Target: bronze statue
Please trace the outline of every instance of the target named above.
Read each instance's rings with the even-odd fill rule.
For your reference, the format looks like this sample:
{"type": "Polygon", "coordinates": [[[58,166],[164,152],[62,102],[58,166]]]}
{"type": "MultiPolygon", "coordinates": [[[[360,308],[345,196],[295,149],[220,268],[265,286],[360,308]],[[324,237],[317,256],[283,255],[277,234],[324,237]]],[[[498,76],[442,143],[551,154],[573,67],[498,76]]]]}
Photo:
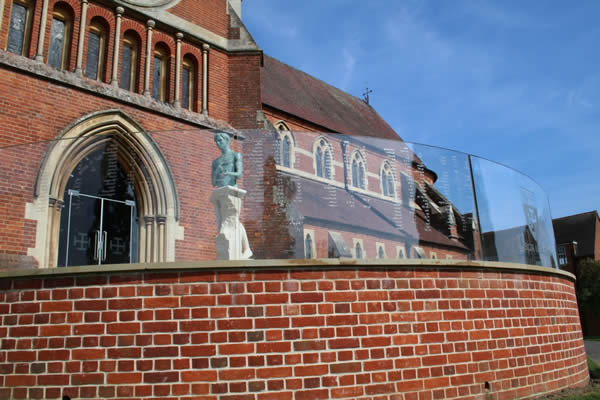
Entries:
{"type": "Polygon", "coordinates": [[[214,137],[214,141],[223,154],[212,162],[212,186],[217,187],[230,186],[237,187],[237,180],[242,176],[242,159],[240,154],[230,149],[229,146],[230,138],[228,134],[221,132],[217,132],[214,137]]]}

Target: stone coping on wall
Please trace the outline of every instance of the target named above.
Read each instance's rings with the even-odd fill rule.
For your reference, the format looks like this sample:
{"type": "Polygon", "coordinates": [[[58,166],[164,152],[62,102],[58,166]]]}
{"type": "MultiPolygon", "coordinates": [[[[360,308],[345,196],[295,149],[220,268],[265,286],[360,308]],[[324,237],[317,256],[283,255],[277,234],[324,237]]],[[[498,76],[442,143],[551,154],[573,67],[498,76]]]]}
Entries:
{"type": "Polygon", "coordinates": [[[359,260],[351,258],[336,258],[334,259],[281,259],[232,261],[216,260],[185,262],[151,263],[119,264],[91,266],[26,269],[0,269],[0,279],[89,274],[121,272],[191,270],[248,269],[345,269],[368,268],[405,268],[487,270],[509,271],[561,276],[575,281],[575,277],[571,272],[541,266],[513,263],[481,261],[419,259],[406,259],[402,260],[386,259],[359,260]]]}

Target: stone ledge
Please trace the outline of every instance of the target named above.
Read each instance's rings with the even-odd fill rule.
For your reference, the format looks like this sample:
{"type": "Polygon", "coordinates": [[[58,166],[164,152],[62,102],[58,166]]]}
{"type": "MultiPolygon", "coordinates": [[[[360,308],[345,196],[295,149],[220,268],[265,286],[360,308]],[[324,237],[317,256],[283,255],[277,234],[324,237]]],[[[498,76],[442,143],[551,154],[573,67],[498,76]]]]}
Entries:
{"type": "Polygon", "coordinates": [[[358,260],[350,258],[334,259],[281,259],[259,260],[239,260],[233,261],[217,260],[186,262],[177,262],[142,264],[115,264],[109,265],[29,269],[25,270],[17,269],[0,269],[0,279],[31,277],[54,276],[100,273],[149,271],[199,270],[242,269],[313,269],[317,268],[328,269],[336,269],[377,268],[381,267],[405,269],[409,268],[442,269],[487,270],[525,272],[558,276],[575,281],[575,276],[567,271],[540,266],[512,263],[481,261],[414,259],[407,259],[401,260],[387,259],[358,260]]]}
{"type": "Polygon", "coordinates": [[[104,82],[94,81],[69,71],[57,70],[47,65],[25,57],[0,50],[0,66],[18,70],[41,79],[52,81],[58,84],[78,89],[91,94],[108,98],[112,100],[149,111],[159,113],[167,117],[176,119],[196,126],[200,129],[218,129],[233,134],[237,138],[244,138],[232,126],[223,121],[214,119],[199,113],[192,112],[184,109],[177,109],[169,104],[156,101],[151,97],[114,87],[104,82]]]}

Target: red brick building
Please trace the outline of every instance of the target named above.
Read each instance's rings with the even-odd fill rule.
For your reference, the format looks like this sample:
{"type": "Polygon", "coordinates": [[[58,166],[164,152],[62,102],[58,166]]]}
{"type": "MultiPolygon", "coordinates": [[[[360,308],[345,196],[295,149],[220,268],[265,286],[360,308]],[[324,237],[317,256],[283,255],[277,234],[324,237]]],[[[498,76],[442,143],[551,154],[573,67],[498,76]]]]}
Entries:
{"type": "MultiPolygon", "coordinates": [[[[390,160],[380,148],[333,135],[318,140],[329,149],[317,148],[315,135],[291,132],[324,132],[371,136],[402,142],[392,128],[365,102],[264,55],[240,20],[240,3],[217,0],[203,1],[201,9],[192,0],[143,2],[137,1],[14,0],[3,2],[0,31],[0,86],[4,98],[2,116],[2,192],[0,259],[3,266],[52,266],[110,263],[214,259],[214,218],[208,198],[211,191],[210,180],[196,171],[210,171],[210,161],[218,156],[210,130],[224,130],[242,139],[244,130],[262,129],[260,135],[279,139],[285,130],[294,142],[292,168],[278,164],[274,174],[305,179],[313,193],[331,185],[350,201],[378,203],[376,216],[371,206],[356,217],[376,223],[360,229],[360,223],[343,224],[343,215],[329,219],[306,214],[306,230],[293,239],[295,250],[271,251],[261,244],[267,225],[254,223],[251,245],[261,257],[327,257],[330,253],[330,225],[335,225],[333,244],[347,243],[351,252],[337,250],[337,256],[382,257],[469,257],[470,251],[456,229],[464,219],[451,205],[445,212],[435,205],[433,184],[436,176],[411,155],[403,163],[390,160]],[[407,215],[410,234],[384,218],[394,208],[407,215]],[[316,167],[316,152],[323,151],[331,165],[316,167]],[[326,167],[335,174],[329,179],[320,179],[326,167]],[[435,216],[425,215],[430,204],[435,216]],[[342,141],[347,142],[346,154],[342,154],[342,141]],[[362,175],[347,173],[355,167],[362,175]],[[105,237],[108,245],[98,250],[105,237]]],[[[300,214],[319,207],[296,204],[295,208],[300,214]]],[[[255,142],[248,139],[242,153],[249,154],[255,142]]],[[[275,141],[270,156],[282,154],[275,141]]],[[[249,169],[245,178],[250,186],[253,169],[249,169]]],[[[248,201],[245,207],[249,216],[254,203],[248,201]]],[[[232,145],[239,150],[243,140],[232,145]]]]}
{"type": "Polygon", "coordinates": [[[368,104],[262,54],[240,19],[240,0],[0,0],[0,269],[0,398],[58,399],[95,398],[251,400],[352,399],[495,399],[532,398],[565,388],[585,385],[589,379],[571,274],[539,266],[463,261],[481,249],[473,216],[464,215],[433,187],[437,175],[415,156],[368,104]],[[257,258],[368,257],[386,260],[260,260],[215,262],[215,216],[209,200],[211,162],[219,153],[213,141],[214,130],[230,132],[232,148],[243,153],[245,169],[240,186],[248,190],[241,216],[257,258]],[[112,263],[121,265],[60,268],[55,266],[112,263]],[[401,257],[445,259],[395,261],[401,257]]]}

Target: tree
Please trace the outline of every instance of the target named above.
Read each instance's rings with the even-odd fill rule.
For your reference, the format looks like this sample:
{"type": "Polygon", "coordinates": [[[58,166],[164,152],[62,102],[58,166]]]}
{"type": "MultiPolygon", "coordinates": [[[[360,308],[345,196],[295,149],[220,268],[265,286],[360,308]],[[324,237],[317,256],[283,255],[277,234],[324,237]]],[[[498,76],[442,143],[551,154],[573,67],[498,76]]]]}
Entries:
{"type": "Polygon", "coordinates": [[[600,310],[600,262],[589,259],[585,259],[578,263],[576,271],[576,293],[579,309],[582,329],[585,336],[588,332],[588,322],[592,319],[598,318],[598,310],[600,310]]]}

